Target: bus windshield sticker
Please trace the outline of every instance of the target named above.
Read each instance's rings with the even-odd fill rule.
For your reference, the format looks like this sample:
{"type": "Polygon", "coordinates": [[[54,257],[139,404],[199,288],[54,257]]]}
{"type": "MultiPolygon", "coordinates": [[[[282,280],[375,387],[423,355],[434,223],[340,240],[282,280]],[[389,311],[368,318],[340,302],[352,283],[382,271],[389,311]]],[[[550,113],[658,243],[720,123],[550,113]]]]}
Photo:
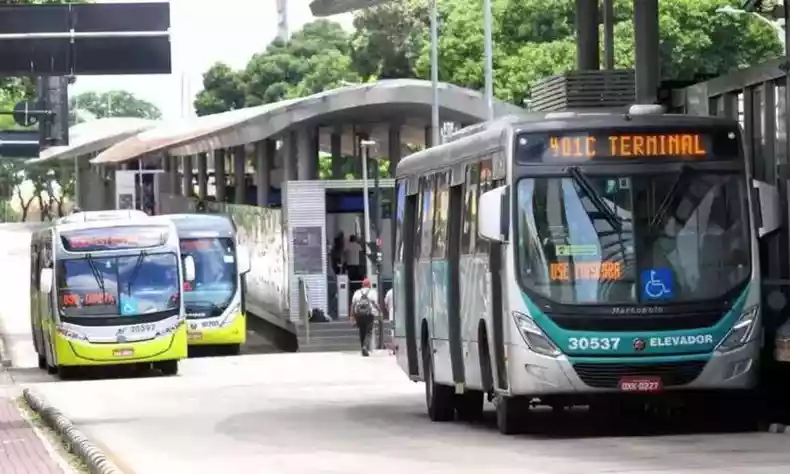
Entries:
{"type": "Polygon", "coordinates": [[[224,255],[223,258],[224,262],[227,263],[233,263],[234,261],[234,256],[232,255],[224,255]]]}
{"type": "Polygon", "coordinates": [[[66,251],[85,252],[145,248],[162,245],[166,242],[167,232],[161,228],[143,227],[126,227],[122,228],[105,228],[89,229],[63,233],[60,238],[66,251]]]}
{"type": "Polygon", "coordinates": [[[595,257],[599,256],[598,245],[556,244],[555,247],[557,257],[577,257],[584,256],[595,257]]]}
{"type": "Polygon", "coordinates": [[[121,312],[122,316],[129,316],[137,314],[137,307],[136,303],[133,298],[129,297],[122,297],[121,312]]]}
{"type": "Polygon", "coordinates": [[[674,298],[673,283],[673,278],[671,270],[667,268],[655,268],[646,270],[641,273],[642,300],[668,300],[674,298]]]}

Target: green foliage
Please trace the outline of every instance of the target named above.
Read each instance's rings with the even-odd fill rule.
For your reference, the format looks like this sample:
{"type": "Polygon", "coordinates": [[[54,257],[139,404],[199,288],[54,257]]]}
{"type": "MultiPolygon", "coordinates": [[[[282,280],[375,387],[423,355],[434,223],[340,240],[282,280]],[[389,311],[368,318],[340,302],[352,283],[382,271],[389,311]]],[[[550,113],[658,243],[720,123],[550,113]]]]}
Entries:
{"type": "Polygon", "coordinates": [[[72,124],[86,121],[85,116],[76,112],[78,110],[96,118],[117,117],[134,117],[150,119],[160,119],[162,115],[158,107],[147,101],[139,98],[129,92],[121,90],[115,90],[106,92],[86,92],[70,98],[70,109],[71,113],[70,120],[72,124]]]}

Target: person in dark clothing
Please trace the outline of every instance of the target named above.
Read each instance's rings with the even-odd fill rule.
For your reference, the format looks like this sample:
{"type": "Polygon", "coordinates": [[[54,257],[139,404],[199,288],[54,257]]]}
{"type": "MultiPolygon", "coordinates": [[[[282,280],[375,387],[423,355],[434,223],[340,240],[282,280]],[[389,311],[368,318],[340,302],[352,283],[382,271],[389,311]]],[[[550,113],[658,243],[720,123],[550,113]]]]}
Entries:
{"type": "Polygon", "coordinates": [[[360,345],[363,358],[369,356],[371,338],[375,319],[379,316],[380,312],[378,305],[378,299],[376,290],[371,287],[371,283],[369,279],[365,278],[362,283],[362,287],[355,292],[352,298],[351,307],[349,312],[359,331],[360,345]]]}

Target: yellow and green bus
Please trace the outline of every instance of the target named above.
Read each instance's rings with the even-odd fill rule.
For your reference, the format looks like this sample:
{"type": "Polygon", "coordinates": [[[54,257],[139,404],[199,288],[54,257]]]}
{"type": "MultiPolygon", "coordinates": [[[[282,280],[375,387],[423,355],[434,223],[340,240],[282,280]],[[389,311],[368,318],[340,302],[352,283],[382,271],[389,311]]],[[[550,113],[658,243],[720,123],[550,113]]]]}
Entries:
{"type": "Polygon", "coordinates": [[[187,321],[188,344],[212,349],[221,354],[236,355],[246,341],[247,328],[244,307],[244,293],[243,276],[251,270],[248,252],[236,246],[236,228],[231,218],[223,215],[191,214],[172,214],[153,218],[170,220],[175,226],[179,235],[181,256],[192,258],[195,268],[195,280],[185,283],[184,299],[187,321]]]}
{"type": "Polygon", "coordinates": [[[178,361],[187,357],[187,339],[183,298],[184,283],[194,279],[194,262],[189,258],[183,264],[175,225],[164,222],[154,222],[148,217],[129,216],[115,220],[87,219],[57,224],[34,232],[31,238],[31,325],[39,367],[64,379],[71,378],[82,368],[99,366],[136,364],[142,368],[156,368],[166,375],[178,374],[178,361]]]}

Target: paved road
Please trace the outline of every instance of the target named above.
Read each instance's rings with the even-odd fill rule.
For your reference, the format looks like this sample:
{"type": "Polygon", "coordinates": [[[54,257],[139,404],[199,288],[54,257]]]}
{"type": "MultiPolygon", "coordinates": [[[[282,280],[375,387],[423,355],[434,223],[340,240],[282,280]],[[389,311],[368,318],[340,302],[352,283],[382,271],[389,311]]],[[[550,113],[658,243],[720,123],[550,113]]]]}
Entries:
{"type": "MultiPolygon", "coordinates": [[[[537,415],[529,435],[505,438],[498,433],[489,414],[487,421],[478,425],[429,423],[424,413],[422,386],[408,382],[389,356],[362,358],[355,354],[278,354],[192,359],[184,362],[180,376],[58,382],[25,363],[23,334],[19,332],[13,374],[18,383],[35,388],[71,418],[130,474],[209,473],[228,471],[273,474],[453,473],[541,474],[616,473],[663,474],[777,473],[790,466],[790,437],[763,433],[725,433],[699,434],[701,428],[679,421],[650,432],[637,422],[616,423],[579,412],[561,419],[549,414],[537,415]]],[[[21,328],[19,311],[3,312],[4,327],[21,328]]],[[[20,296],[3,290],[0,301],[20,296]]]]}

